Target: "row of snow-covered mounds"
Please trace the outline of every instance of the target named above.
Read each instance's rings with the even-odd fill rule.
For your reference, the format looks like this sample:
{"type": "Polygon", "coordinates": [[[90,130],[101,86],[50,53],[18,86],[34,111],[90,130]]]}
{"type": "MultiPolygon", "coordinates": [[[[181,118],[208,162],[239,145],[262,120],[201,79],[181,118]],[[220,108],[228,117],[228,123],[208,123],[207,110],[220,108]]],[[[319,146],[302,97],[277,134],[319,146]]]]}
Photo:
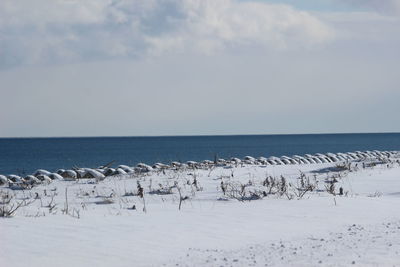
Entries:
{"type": "MultiPolygon", "coordinates": [[[[200,168],[206,166],[222,166],[243,164],[260,165],[286,165],[305,164],[328,163],[358,161],[372,159],[381,159],[383,160],[399,156],[397,151],[378,151],[373,151],[360,152],[360,151],[344,153],[336,153],[338,154],[330,153],[324,154],[318,153],[314,155],[308,154],[303,156],[295,155],[291,157],[286,156],[278,157],[273,156],[268,158],[262,157],[255,158],[250,156],[243,157],[245,159],[233,158],[228,160],[224,159],[218,159],[215,161],[206,160],[201,162],[189,161],[185,163],[174,162],[170,165],[173,167],[196,167],[200,168]]],[[[156,164],[153,168],[159,167],[156,164]]]]}
{"type": "Polygon", "coordinates": [[[141,163],[135,167],[131,167],[124,165],[120,165],[116,168],[103,167],[95,168],[77,168],[65,170],[66,169],[60,169],[53,173],[49,171],[41,169],[30,175],[23,177],[13,174],[5,176],[6,175],[0,175],[0,186],[7,186],[11,189],[16,190],[22,190],[29,189],[36,185],[43,184],[48,184],[55,180],[73,181],[79,179],[94,179],[98,181],[104,180],[106,176],[123,175],[137,173],[149,172],[153,170],[151,166],[141,163]]]}
{"type": "Polygon", "coordinates": [[[46,170],[41,169],[37,170],[34,174],[23,177],[16,175],[7,175],[9,176],[0,175],[0,185],[7,186],[11,189],[16,190],[20,190],[29,189],[36,185],[43,184],[48,184],[55,180],[74,180],[78,178],[95,178],[99,179],[102,177],[104,178],[105,176],[96,170],[88,168],[83,169],[69,170],[59,170],[53,173],[46,170]]]}
{"type": "Polygon", "coordinates": [[[255,158],[248,155],[242,159],[237,158],[225,159],[218,159],[214,161],[209,160],[205,160],[201,162],[189,161],[185,163],[177,162],[173,162],[169,165],[161,163],[156,163],[152,166],[142,163],[137,164],[137,166],[132,167],[125,165],[120,165],[116,168],[107,167],[101,166],[97,168],[76,168],[67,170],[60,169],[53,173],[49,171],[40,169],[33,174],[22,177],[14,174],[6,176],[0,174],[0,186],[7,186],[11,189],[16,190],[22,190],[29,189],[36,185],[50,183],[54,180],[59,180],[72,181],[78,179],[95,179],[99,182],[109,176],[145,173],[168,169],[183,169],[188,168],[205,169],[216,166],[234,166],[247,164],[248,165],[285,165],[308,164],[338,163],[371,160],[380,160],[384,162],[394,158],[400,157],[399,151],[379,151],[375,150],[362,152],[361,151],[342,153],[328,153],[324,154],[318,153],[313,155],[307,154],[303,156],[295,155],[291,157],[286,156],[265,158],[261,157],[255,158]]]}

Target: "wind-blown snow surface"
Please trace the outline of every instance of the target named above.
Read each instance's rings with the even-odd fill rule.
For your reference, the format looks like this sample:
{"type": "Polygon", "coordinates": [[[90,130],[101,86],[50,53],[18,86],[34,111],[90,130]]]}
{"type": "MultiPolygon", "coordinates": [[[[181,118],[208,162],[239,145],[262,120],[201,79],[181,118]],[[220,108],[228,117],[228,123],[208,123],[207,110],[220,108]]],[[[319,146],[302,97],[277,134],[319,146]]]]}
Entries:
{"type": "MultiPolygon", "coordinates": [[[[339,170],[332,164],[262,166],[246,165],[229,168],[219,167],[209,170],[168,171],[138,176],[119,176],[109,177],[98,183],[90,179],[75,181],[55,181],[49,185],[41,185],[29,191],[15,191],[17,199],[34,198],[37,192],[40,199],[28,206],[18,209],[14,218],[0,219],[0,266],[69,266],[177,266],[290,266],[398,266],[400,262],[400,168],[398,163],[377,165],[363,169],[359,163],[359,170],[347,171],[339,170]],[[301,172],[311,179],[317,179],[319,191],[309,192],[301,199],[288,200],[286,196],[269,195],[259,200],[241,201],[224,196],[220,186],[221,182],[251,183],[255,188],[262,188],[261,183],[268,176],[279,177],[283,175],[293,185],[297,184],[301,172]],[[343,187],[346,195],[334,196],[325,192],[325,179],[341,173],[336,188],[343,187]],[[179,197],[176,187],[172,189],[172,194],[156,194],[160,184],[165,188],[173,185],[177,180],[184,196],[189,197],[178,211],[179,197]],[[143,188],[147,213],[143,212],[143,199],[135,195],[138,180],[143,188]],[[69,214],[74,213],[75,217],[63,214],[66,203],[65,188],[67,188],[69,214]],[[57,204],[51,215],[48,207],[52,194],[56,194],[52,204],[57,204]],[[198,181],[199,192],[193,184],[195,176],[198,181]]],[[[3,192],[9,189],[1,188],[3,192]]]]}

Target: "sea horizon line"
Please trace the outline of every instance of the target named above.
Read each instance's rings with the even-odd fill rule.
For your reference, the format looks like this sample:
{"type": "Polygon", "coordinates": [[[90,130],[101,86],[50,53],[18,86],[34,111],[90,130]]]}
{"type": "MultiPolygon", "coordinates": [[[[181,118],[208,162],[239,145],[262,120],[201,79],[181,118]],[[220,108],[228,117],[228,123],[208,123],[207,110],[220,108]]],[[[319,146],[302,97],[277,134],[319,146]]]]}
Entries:
{"type": "Polygon", "coordinates": [[[235,134],[200,134],[196,135],[192,134],[172,135],[108,135],[110,136],[104,135],[94,136],[90,135],[84,136],[28,136],[2,137],[0,139],[66,139],[89,138],[161,138],[198,137],[234,137],[257,136],[294,136],[317,135],[357,135],[380,134],[400,134],[400,132],[340,132],[326,133],[324,132],[322,133],[261,133],[235,134]]]}

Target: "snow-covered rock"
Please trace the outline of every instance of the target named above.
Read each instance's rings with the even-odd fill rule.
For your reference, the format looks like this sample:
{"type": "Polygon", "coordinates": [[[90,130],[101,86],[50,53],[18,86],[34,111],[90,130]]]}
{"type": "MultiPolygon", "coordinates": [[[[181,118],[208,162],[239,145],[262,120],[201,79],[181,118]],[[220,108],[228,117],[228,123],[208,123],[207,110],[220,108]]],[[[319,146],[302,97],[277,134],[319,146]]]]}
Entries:
{"type": "Polygon", "coordinates": [[[27,176],[23,178],[23,181],[28,184],[33,185],[40,184],[41,182],[38,178],[32,175],[27,175],[27,176]]]}
{"type": "Polygon", "coordinates": [[[70,179],[70,180],[72,179],[73,180],[78,178],[77,172],[73,170],[66,170],[60,174],[64,179],[70,179]]]}
{"type": "Polygon", "coordinates": [[[130,167],[126,165],[119,165],[117,168],[123,169],[126,173],[130,173],[134,172],[133,168],[130,167]]]}
{"type": "Polygon", "coordinates": [[[52,173],[46,170],[40,169],[38,169],[38,171],[37,169],[33,175],[37,177],[37,176],[42,175],[47,175],[47,176],[52,173]]]}
{"type": "Polygon", "coordinates": [[[21,177],[17,175],[8,175],[7,177],[9,181],[13,182],[14,183],[19,183],[23,182],[21,177]]]}
{"type": "Polygon", "coordinates": [[[97,180],[97,181],[101,181],[105,179],[105,175],[101,173],[96,170],[88,168],[85,168],[84,171],[83,175],[80,177],[85,178],[93,178],[97,180]]]}
{"type": "Polygon", "coordinates": [[[59,169],[55,172],[58,174],[63,175],[61,174],[65,172],[65,169],[59,169]]]}
{"type": "Polygon", "coordinates": [[[114,175],[126,175],[127,174],[123,169],[119,168],[117,168],[114,173],[114,175]]]}
{"type": "Polygon", "coordinates": [[[7,185],[9,181],[8,180],[6,176],[2,175],[0,175],[0,186],[7,185]]]}
{"type": "Polygon", "coordinates": [[[53,180],[64,180],[64,179],[60,174],[56,173],[50,173],[48,176],[53,180]]]}
{"type": "Polygon", "coordinates": [[[48,184],[52,182],[52,179],[47,175],[37,175],[36,178],[38,179],[43,183],[48,184]]]}

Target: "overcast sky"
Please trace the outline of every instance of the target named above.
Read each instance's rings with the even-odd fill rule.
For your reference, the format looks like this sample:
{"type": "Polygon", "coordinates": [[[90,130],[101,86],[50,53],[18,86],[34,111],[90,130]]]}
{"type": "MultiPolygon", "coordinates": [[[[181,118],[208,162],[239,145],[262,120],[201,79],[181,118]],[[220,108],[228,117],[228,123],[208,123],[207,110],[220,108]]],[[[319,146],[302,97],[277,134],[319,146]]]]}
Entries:
{"type": "Polygon", "coordinates": [[[0,0],[0,137],[45,136],[106,136],[159,135],[316,133],[347,132],[400,132],[400,0],[142,0],[0,0]]]}

